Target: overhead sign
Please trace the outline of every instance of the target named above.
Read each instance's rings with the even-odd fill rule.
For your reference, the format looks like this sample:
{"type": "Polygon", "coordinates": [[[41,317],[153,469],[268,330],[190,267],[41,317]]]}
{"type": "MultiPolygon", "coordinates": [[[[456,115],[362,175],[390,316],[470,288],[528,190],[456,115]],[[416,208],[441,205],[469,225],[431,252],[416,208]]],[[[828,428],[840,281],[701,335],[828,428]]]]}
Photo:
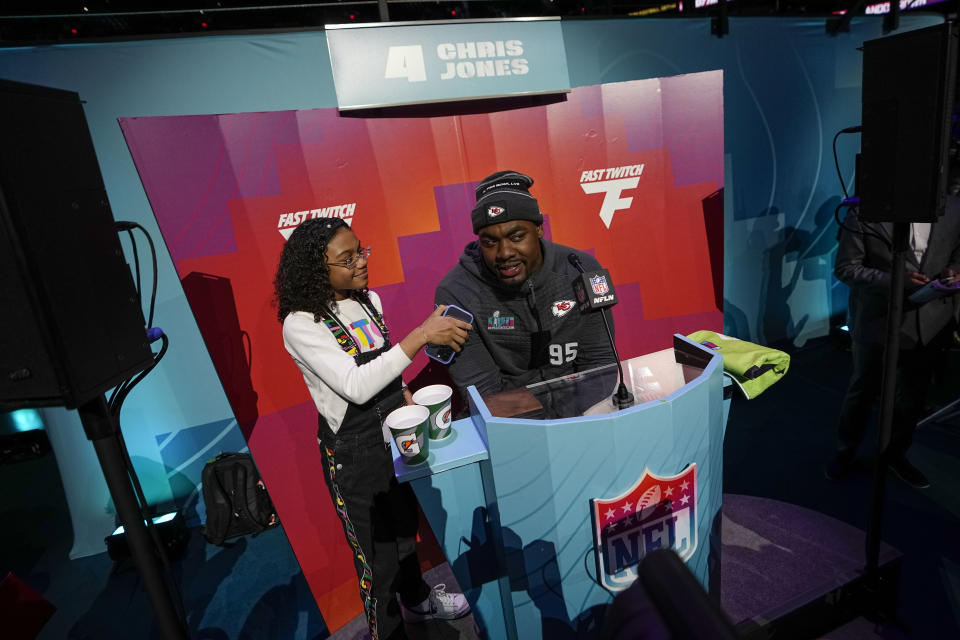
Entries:
{"type": "Polygon", "coordinates": [[[553,17],[440,22],[325,25],[338,104],[341,110],[513,96],[570,92],[570,85],[559,18],[553,17]]]}

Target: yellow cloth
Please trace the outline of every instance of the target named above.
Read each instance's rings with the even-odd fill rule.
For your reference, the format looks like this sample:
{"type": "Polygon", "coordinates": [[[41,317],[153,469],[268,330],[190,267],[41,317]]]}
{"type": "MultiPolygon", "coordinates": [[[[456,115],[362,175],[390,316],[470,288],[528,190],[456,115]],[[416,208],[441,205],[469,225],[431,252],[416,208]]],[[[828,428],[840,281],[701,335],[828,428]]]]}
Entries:
{"type": "Polygon", "coordinates": [[[723,357],[724,369],[740,387],[746,397],[752,400],[781,378],[789,368],[790,356],[785,352],[724,335],[713,331],[701,330],[686,336],[691,340],[719,352],[723,357]]]}

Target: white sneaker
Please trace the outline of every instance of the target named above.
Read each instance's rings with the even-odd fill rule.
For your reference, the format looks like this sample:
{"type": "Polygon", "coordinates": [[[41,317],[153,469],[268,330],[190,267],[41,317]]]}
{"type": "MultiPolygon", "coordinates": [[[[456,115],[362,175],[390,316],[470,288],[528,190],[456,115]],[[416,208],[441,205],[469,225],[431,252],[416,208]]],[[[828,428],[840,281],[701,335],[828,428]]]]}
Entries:
{"type": "Polygon", "coordinates": [[[448,620],[455,619],[465,616],[470,610],[467,600],[463,594],[457,593],[446,593],[444,584],[439,584],[433,587],[428,597],[416,606],[407,608],[401,601],[401,613],[404,621],[414,623],[434,619],[441,619],[448,620]]]}

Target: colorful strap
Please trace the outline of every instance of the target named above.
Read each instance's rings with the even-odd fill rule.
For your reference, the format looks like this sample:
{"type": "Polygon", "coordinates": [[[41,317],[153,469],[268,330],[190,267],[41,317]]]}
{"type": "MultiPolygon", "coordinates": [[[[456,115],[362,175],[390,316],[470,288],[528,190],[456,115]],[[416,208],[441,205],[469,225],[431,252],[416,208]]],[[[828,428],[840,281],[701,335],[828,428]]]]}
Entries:
{"type": "Polygon", "coordinates": [[[325,316],[323,320],[328,329],[332,332],[339,345],[344,352],[351,356],[355,356],[359,353],[359,349],[353,339],[336,318],[325,316]]]}
{"type": "Polygon", "coordinates": [[[381,314],[377,312],[376,308],[373,305],[359,299],[360,304],[367,314],[377,326],[384,338],[389,341],[389,331],[381,314]]]}
{"type": "MultiPolygon", "coordinates": [[[[343,351],[353,357],[360,353],[360,349],[353,337],[336,316],[331,314],[323,317],[324,323],[332,333],[343,351]]],[[[388,344],[389,342],[389,332],[382,317],[371,304],[370,306],[362,300],[357,300],[370,319],[376,324],[388,344]]]]}

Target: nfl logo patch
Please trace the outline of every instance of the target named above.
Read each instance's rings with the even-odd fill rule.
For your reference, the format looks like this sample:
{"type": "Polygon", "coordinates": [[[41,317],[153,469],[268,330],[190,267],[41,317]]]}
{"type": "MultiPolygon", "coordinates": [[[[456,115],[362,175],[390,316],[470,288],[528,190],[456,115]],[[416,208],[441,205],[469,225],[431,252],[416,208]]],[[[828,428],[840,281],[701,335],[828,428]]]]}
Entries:
{"type": "Polygon", "coordinates": [[[487,211],[488,217],[497,217],[505,212],[505,208],[498,206],[493,205],[488,207],[487,211]]]}
{"type": "Polygon", "coordinates": [[[618,497],[607,499],[590,499],[593,524],[597,571],[603,586],[614,591],[624,590],[636,580],[636,568],[643,556],[657,548],[672,548],[685,562],[692,557],[697,547],[697,522],[696,513],[697,499],[696,464],[692,463],[678,475],[662,477],[654,475],[646,469],[633,487],[618,497]]]}
{"type": "Polygon", "coordinates": [[[606,279],[603,275],[599,275],[595,276],[591,276],[590,279],[594,295],[601,295],[607,293],[609,289],[606,279]]]}

